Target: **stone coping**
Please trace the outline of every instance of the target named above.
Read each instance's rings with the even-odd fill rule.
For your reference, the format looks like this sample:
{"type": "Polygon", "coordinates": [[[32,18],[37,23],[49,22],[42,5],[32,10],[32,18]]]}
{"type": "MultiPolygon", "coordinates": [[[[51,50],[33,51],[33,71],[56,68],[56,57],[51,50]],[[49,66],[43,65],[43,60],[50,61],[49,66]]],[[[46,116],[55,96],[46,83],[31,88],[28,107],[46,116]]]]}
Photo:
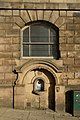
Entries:
{"type": "Polygon", "coordinates": [[[80,0],[56,0],[58,1],[54,0],[0,0],[0,1],[5,2],[37,2],[35,3],[40,2],[49,2],[47,3],[51,2],[62,3],[80,3],[80,0]]]}
{"type": "Polygon", "coordinates": [[[4,2],[0,1],[0,9],[68,9],[72,10],[70,9],[74,10],[72,9],[76,10],[76,9],[80,10],[80,3],[75,2],[77,3],[59,3],[61,2],[58,3],[54,2],[56,3],[50,2],[14,2],[16,1],[12,2],[4,2]]]}

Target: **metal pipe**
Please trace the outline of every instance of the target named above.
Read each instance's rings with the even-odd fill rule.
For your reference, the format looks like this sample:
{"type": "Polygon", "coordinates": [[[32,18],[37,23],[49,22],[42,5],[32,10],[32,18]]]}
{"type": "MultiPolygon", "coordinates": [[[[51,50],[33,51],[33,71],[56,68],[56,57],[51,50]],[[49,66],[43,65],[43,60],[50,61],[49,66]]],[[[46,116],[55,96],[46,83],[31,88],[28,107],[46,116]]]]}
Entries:
{"type": "Polygon", "coordinates": [[[18,79],[18,71],[17,73],[15,69],[13,72],[12,70],[13,73],[17,75],[16,79],[13,83],[13,101],[12,106],[14,110],[14,90],[16,83],[16,82],[18,79]]]}
{"type": "Polygon", "coordinates": [[[14,110],[14,84],[13,86],[13,101],[12,106],[14,110]]]}

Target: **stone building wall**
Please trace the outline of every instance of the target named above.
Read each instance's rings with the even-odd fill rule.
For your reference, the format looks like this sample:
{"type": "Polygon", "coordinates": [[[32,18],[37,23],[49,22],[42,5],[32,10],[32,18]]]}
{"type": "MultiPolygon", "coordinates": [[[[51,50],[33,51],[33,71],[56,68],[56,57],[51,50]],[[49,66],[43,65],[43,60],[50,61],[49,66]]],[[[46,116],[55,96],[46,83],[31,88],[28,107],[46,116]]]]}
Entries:
{"type": "MultiPolygon", "coordinates": [[[[24,1],[18,0],[14,1],[4,0],[4,2],[2,1],[0,1],[0,87],[0,105],[3,106],[12,106],[13,96],[13,90],[12,86],[16,78],[16,73],[15,75],[12,71],[17,67],[24,64],[24,63],[29,60],[23,59],[21,57],[21,30],[27,23],[32,21],[43,20],[51,22],[59,28],[59,45],[60,53],[61,57],[55,62],[57,63],[59,67],[62,67],[62,75],[61,73],[58,77],[61,82],[59,83],[62,85],[66,86],[67,88],[71,85],[72,87],[73,85],[75,90],[77,87],[75,86],[80,85],[80,8],[79,10],[80,6],[79,0],[69,0],[71,1],[65,0],[58,0],[57,2],[54,0],[44,0],[43,2],[40,0],[22,0],[24,1]],[[10,101],[8,104],[7,101],[10,101]],[[4,95],[3,93],[4,91],[4,95]],[[7,95],[7,99],[6,97],[7,95]]],[[[53,59],[52,61],[54,62],[55,60],[53,59]]],[[[21,90],[20,88],[19,92],[21,90]]],[[[67,90],[66,88],[65,92],[67,90]]]]}

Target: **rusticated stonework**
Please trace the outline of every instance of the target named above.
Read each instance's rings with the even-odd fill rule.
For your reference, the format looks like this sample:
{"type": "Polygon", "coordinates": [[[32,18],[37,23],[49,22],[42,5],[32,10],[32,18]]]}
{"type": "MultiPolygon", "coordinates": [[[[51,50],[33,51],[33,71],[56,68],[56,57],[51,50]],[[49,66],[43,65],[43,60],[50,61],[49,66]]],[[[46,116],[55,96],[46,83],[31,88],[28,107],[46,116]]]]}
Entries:
{"type": "Polygon", "coordinates": [[[65,95],[66,91],[71,90],[79,90],[80,80],[80,8],[79,10],[80,6],[79,0],[58,0],[57,2],[54,0],[43,0],[43,2],[40,0],[28,1],[30,0],[18,0],[14,1],[4,0],[0,2],[0,106],[3,106],[19,108],[26,108],[32,107],[45,109],[48,108],[55,110],[60,110],[64,111],[65,109],[65,95]],[[39,20],[43,21],[47,21],[51,23],[59,28],[59,44],[60,56],[59,60],[42,58],[27,58],[23,59],[21,55],[21,45],[22,37],[21,30],[30,23],[35,21],[39,21],[39,20]],[[34,91],[33,92],[34,83],[37,78],[39,79],[43,79],[44,83],[45,83],[44,87],[44,91],[40,93],[37,95],[33,93],[34,91]]]}

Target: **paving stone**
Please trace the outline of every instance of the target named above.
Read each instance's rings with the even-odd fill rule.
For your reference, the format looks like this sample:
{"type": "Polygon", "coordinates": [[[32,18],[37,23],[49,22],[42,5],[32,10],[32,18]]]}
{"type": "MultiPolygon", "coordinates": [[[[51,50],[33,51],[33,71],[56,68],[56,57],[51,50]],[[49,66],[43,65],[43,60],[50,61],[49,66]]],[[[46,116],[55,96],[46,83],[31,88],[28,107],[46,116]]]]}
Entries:
{"type": "Polygon", "coordinates": [[[13,109],[15,110],[8,108],[1,108],[0,111],[0,120],[79,120],[79,118],[78,117],[74,117],[71,115],[67,113],[63,112],[55,112],[51,110],[34,110],[36,109],[28,110],[23,110],[13,109]]]}

